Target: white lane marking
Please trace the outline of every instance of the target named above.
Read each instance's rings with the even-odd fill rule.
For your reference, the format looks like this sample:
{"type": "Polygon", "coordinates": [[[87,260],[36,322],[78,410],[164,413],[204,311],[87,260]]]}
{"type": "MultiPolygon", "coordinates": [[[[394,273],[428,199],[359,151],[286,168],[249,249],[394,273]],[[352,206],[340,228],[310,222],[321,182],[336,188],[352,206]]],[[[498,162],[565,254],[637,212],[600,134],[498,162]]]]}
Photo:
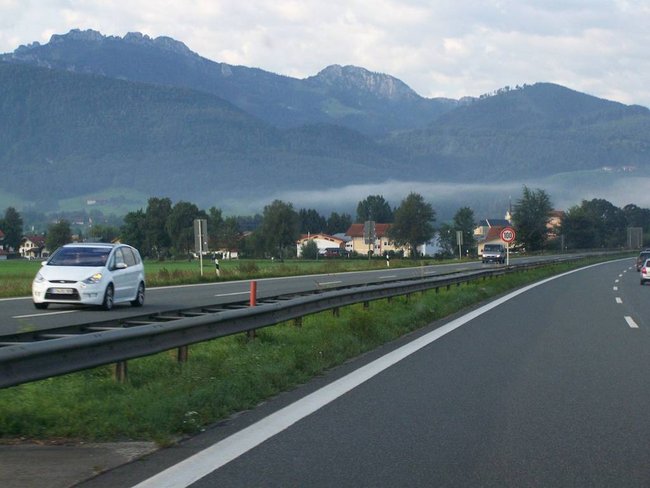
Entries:
{"type": "Polygon", "coordinates": [[[619,283],[619,281],[621,280],[617,279],[616,278],[615,283],[619,283]]]}
{"type": "Polygon", "coordinates": [[[618,287],[616,286],[614,286],[613,289],[613,291],[618,291],[618,287]]]}
{"type": "Polygon", "coordinates": [[[80,310],[68,310],[64,311],[50,312],[43,313],[39,313],[23,315],[13,316],[12,318],[16,319],[25,318],[40,317],[54,315],[79,312],[78,311],[80,310]]]}
{"type": "Polygon", "coordinates": [[[616,302],[617,304],[621,304],[623,303],[621,298],[620,297],[616,297],[616,302]]]}
{"type": "Polygon", "coordinates": [[[513,298],[543,284],[570,274],[607,263],[600,263],[558,275],[524,287],[456,319],[393,351],[285,407],[244,429],[224,439],[138,484],[133,488],[186,488],[216,470],[274,436],[390,367],[449,333],[513,298]]]}
{"type": "Polygon", "coordinates": [[[633,319],[629,316],[625,316],[625,319],[630,328],[639,328],[639,327],[633,319]]]}
{"type": "Polygon", "coordinates": [[[223,297],[241,295],[246,295],[250,294],[250,291],[245,291],[243,292],[236,292],[221,294],[217,294],[213,296],[217,297],[223,297]]]}
{"type": "Polygon", "coordinates": [[[331,285],[338,284],[342,283],[342,281],[331,281],[327,282],[317,282],[318,285],[321,286],[331,285]]]}
{"type": "Polygon", "coordinates": [[[380,279],[386,279],[397,278],[397,275],[386,275],[388,276],[382,276],[378,278],[380,279]]]}

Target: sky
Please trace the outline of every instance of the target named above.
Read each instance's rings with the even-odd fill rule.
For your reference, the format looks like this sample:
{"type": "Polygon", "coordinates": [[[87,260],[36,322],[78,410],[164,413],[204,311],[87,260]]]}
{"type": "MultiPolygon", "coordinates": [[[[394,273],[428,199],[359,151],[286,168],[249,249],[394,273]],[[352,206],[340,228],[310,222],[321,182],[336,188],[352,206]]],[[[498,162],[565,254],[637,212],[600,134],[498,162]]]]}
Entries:
{"type": "Polygon", "coordinates": [[[606,99],[650,107],[650,0],[318,0],[133,0],[127,1],[69,0],[0,0],[0,53],[11,52],[20,45],[34,42],[47,43],[53,34],[64,34],[73,28],[98,30],[105,35],[123,36],[129,32],[140,32],[151,37],[168,36],[184,43],[193,51],[214,61],[257,68],[297,78],[311,77],[330,64],[353,65],[399,78],[422,96],[457,98],[486,94],[507,86],[551,82],[606,99]]]}

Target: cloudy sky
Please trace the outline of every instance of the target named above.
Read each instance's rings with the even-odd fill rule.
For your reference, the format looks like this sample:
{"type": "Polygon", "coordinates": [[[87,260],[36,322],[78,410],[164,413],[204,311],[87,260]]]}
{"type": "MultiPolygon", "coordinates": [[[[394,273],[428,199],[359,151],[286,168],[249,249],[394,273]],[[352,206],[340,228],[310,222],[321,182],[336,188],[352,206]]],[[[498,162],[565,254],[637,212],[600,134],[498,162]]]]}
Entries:
{"type": "Polygon", "coordinates": [[[46,44],[52,34],[63,34],[74,28],[99,30],[102,34],[122,36],[136,30],[152,37],[169,36],[185,43],[190,49],[211,60],[254,67],[299,78],[313,75],[329,64],[353,65],[392,75],[402,80],[423,96],[459,98],[466,95],[477,96],[504,87],[544,81],[552,82],[607,99],[650,107],[650,0],[227,0],[133,0],[127,1],[71,0],[0,0],[0,52],[11,52],[20,45],[36,41],[46,44]]]}

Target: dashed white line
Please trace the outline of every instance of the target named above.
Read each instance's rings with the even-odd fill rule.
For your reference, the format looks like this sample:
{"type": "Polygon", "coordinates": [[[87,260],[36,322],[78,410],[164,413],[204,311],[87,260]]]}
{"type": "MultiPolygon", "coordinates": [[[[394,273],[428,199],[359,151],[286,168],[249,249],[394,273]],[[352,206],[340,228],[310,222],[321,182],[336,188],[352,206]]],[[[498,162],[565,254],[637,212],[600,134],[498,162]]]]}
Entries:
{"type": "Polygon", "coordinates": [[[617,304],[621,304],[623,303],[621,298],[620,297],[616,297],[616,302],[617,304]]]}
{"type": "Polygon", "coordinates": [[[633,319],[629,316],[625,316],[625,319],[627,323],[630,328],[639,328],[639,327],[633,319]]]}
{"type": "Polygon", "coordinates": [[[619,281],[621,280],[617,279],[616,278],[615,283],[619,283],[619,281]]]}
{"type": "Polygon", "coordinates": [[[613,291],[618,291],[618,287],[616,286],[614,286],[613,289],[613,291]]]}

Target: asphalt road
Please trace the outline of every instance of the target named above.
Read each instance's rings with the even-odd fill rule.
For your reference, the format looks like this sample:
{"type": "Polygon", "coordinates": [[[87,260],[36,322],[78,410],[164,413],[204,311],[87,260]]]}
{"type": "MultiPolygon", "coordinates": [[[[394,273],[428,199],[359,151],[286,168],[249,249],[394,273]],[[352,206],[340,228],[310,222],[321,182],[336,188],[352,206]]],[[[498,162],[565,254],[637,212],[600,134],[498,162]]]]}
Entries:
{"type": "MultiPolygon", "coordinates": [[[[35,310],[30,297],[9,299],[0,299],[0,336],[25,331],[44,330],[57,327],[90,323],[112,319],[122,319],[134,316],[239,301],[248,301],[250,293],[250,281],[227,282],[155,288],[147,289],[145,304],[144,308],[133,308],[129,305],[118,305],[109,312],[97,309],[65,305],[51,305],[47,310],[35,310]]],[[[400,278],[427,277],[457,271],[494,267],[498,265],[475,262],[465,262],[457,264],[429,266],[413,268],[388,268],[374,271],[341,273],[295,277],[263,279],[258,280],[258,297],[263,297],[356,284],[379,283],[400,278]]],[[[532,258],[523,258],[518,261],[530,260],[532,258]]]]}
{"type": "Polygon", "coordinates": [[[330,374],[219,425],[203,435],[96,478],[82,487],[126,486],[223,487],[376,487],[380,486],[509,487],[583,486],[588,487],[650,487],[650,417],[646,409],[650,401],[650,287],[641,287],[631,258],[586,268],[543,283],[491,303],[466,315],[431,327],[334,370],[330,374]]]}

